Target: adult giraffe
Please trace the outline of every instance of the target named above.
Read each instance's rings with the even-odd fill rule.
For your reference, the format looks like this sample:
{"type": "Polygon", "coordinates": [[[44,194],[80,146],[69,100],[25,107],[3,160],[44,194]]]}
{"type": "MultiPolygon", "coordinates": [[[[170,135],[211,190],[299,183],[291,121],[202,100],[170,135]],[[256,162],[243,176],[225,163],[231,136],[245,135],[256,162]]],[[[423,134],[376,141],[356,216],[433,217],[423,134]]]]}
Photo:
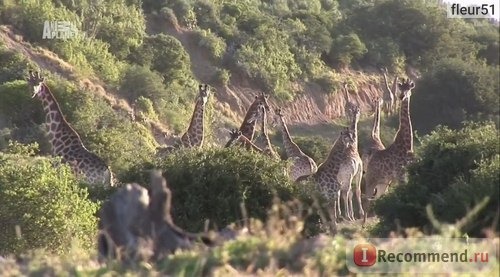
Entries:
{"type": "Polygon", "coordinates": [[[195,107],[188,130],[182,135],[181,140],[183,147],[191,148],[192,147],[202,147],[204,139],[204,113],[206,104],[208,100],[209,94],[209,88],[206,84],[202,86],[200,83],[199,88],[199,93],[196,100],[195,107]]]}
{"type": "Polygon", "coordinates": [[[67,163],[71,168],[74,174],[78,176],[83,175],[86,182],[92,185],[102,184],[114,186],[114,180],[113,175],[110,169],[102,159],[87,149],[83,144],[78,134],[70,125],[65,118],[56,99],[44,81],[44,77],[40,76],[39,72],[35,72],[29,71],[28,84],[32,87],[33,93],[32,98],[37,97],[42,103],[44,111],[46,115],[46,123],[48,127],[48,136],[52,149],[53,155],[61,157],[63,162],[67,163]]]}
{"type": "Polygon", "coordinates": [[[384,150],[376,151],[372,156],[368,163],[365,178],[365,184],[366,188],[365,192],[368,201],[363,223],[365,222],[369,211],[371,201],[378,198],[385,193],[388,187],[393,181],[404,182],[406,166],[414,159],[413,144],[413,137],[411,120],[410,115],[410,100],[412,89],[416,86],[409,78],[399,84],[401,105],[400,114],[399,127],[393,143],[384,150]]]}

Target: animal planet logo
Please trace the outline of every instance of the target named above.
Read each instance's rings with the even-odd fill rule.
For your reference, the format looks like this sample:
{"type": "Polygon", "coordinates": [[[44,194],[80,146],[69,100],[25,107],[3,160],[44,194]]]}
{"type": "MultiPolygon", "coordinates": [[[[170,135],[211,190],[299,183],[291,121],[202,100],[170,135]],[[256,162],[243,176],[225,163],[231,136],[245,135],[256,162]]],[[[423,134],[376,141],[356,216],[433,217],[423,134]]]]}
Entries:
{"type": "Polygon", "coordinates": [[[362,244],[359,244],[354,247],[353,254],[353,260],[356,265],[362,267],[366,267],[373,266],[376,262],[377,256],[377,252],[376,247],[371,244],[366,243],[362,244]]]}
{"type": "Polygon", "coordinates": [[[78,35],[78,30],[75,24],[71,22],[65,21],[45,21],[43,30],[42,39],[62,39],[64,40],[74,38],[78,35]]]}

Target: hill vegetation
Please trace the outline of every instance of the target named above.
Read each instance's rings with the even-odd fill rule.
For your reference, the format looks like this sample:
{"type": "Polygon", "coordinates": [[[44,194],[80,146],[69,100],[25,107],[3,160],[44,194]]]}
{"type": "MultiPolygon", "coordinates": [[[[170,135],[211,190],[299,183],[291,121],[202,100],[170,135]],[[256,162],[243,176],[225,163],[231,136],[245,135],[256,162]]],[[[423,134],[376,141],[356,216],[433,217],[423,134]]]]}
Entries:
{"type": "MultiPolygon", "coordinates": [[[[290,273],[329,275],[347,274],[343,247],[347,239],[358,236],[385,236],[392,232],[399,236],[443,235],[499,236],[498,176],[499,156],[498,134],[499,116],[499,39],[498,21],[447,19],[445,7],[431,1],[417,0],[295,0],[275,1],[113,0],[109,1],[27,0],[5,0],[0,3],[0,24],[12,26],[13,35],[37,51],[55,54],[71,66],[76,79],[72,79],[11,44],[0,35],[0,225],[0,256],[28,253],[25,264],[5,262],[14,273],[28,274],[31,269],[50,274],[67,271],[91,275],[104,273],[141,275],[149,273],[196,275],[218,272],[222,275],[263,272],[276,275],[290,273]],[[341,90],[344,81],[365,107],[360,128],[360,146],[364,145],[371,129],[371,96],[380,92],[382,85],[379,69],[385,67],[394,75],[416,79],[411,108],[412,123],[417,133],[415,140],[417,160],[408,170],[408,182],[395,188],[375,203],[375,211],[379,218],[366,229],[347,225],[336,237],[308,238],[324,228],[318,222],[318,207],[309,187],[298,187],[289,181],[284,170],[289,164],[240,149],[220,149],[227,137],[226,127],[239,125],[236,106],[246,108],[252,92],[263,91],[271,94],[272,104],[287,107],[295,104],[294,114],[310,110],[299,99],[309,99],[326,111],[334,99],[342,99],[341,90]],[[253,233],[209,250],[201,248],[175,254],[154,265],[137,265],[129,268],[114,264],[95,266],[95,251],[96,211],[114,190],[92,189],[77,180],[58,158],[49,158],[50,146],[45,135],[44,114],[40,102],[31,98],[25,79],[28,69],[42,70],[65,116],[87,147],[107,162],[121,181],[148,184],[148,170],[162,168],[173,194],[173,218],[178,225],[191,231],[204,230],[207,219],[209,228],[219,229],[231,224],[253,228],[253,233]],[[155,155],[158,146],[186,131],[192,113],[198,85],[206,81],[213,89],[206,110],[206,146],[198,150],[182,149],[164,157],[155,155]],[[77,25],[77,35],[70,39],[43,39],[45,21],[66,21],[77,25]],[[136,108],[136,121],[124,110],[105,101],[102,95],[75,80],[102,80],[107,95],[136,108]],[[169,132],[158,134],[151,121],[166,125],[169,132]],[[40,260],[63,253],[72,255],[54,258],[46,267],[40,260]],[[249,214],[242,214],[240,203],[244,203],[249,214]],[[445,227],[455,228],[451,234],[445,227]]],[[[324,160],[340,127],[311,126],[305,119],[300,125],[289,124],[296,143],[319,164],[324,160]]],[[[381,138],[389,145],[397,124],[397,115],[383,115],[381,138]]],[[[278,133],[270,135],[278,150],[283,148],[278,133]]],[[[336,125],[348,125],[336,117],[336,125]]],[[[289,113],[295,118],[308,118],[289,113]]]]}

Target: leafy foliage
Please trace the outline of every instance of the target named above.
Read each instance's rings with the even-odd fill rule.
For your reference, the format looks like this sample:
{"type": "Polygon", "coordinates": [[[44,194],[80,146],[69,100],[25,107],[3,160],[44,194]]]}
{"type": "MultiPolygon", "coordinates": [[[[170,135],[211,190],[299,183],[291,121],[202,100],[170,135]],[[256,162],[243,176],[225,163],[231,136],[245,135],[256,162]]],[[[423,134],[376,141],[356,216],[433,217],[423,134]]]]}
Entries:
{"type": "Polygon", "coordinates": [[[158,166],[165,172],[165,176],[173,193],[173,218],[177,224],[192,231],[198,231],[203,229],[204,220],[208,219],[211,223],[221,228],[241,218],[240,203],[244,202],[249,217],[254,217],[262,219],[266,217],[267,210],[271,207],[274,193],[283,200],[291,199],[293,193],[293,189],[290,184],[281,163],[270,160],[267,156],[250,152],[244,149],[234,148],[210,148],[201,150],[180,150],[160,161],[158,166]]]}
{"type": "Polygon", "coordinates": [[[464,226],[462,230],[475,236],[480,235],[483,228],[492,227],[499,230],[498,222],[492,226],[498,213],[499,203],[498,170],[499,158],[498,150],[500,146],[497,136],[498,131],[493,123],[479,124],[472,123],[466,124],[463,129],[455,131],[442,127],[423,138],[422,145],[419,149],[420,160],[409,168],[409,183],[399,186],[376,202],[375,209],[377,213],[381,218],[380,226],[384,226],[387,230],[393,228],[396,219],[402,227],[420,226],[426,228],[431,227],[424,208],[430,203],[439,221],[453,223],[465,216],[468,210],[480,202],[486,197],[490,198],[488,204],[473,221],[464,226]]]}
{"type": "Polygon", "coordinates": [[[497,104],[499,100],[498,89],[499,91],[498,70],[483,64],[471,62],[465,62],[458,59],[449,59],[444,61],[431,70],[426,73],[415,90],[412,105],[414,123],[416,129],[426,132],[440,124],[455,128],[459,127],[464,120],[473,119],[494,119],[498,120],[499,106],[497,104]]]}
{"type": "Polygon", "coordinates": [[[164,80],[165,85],[175,81],[183,84],[189,81],[191,76],[190,69],[190,61],[189,56],[177,39],[168,35],[160,34],[144,38],[144,42],[139,49],[132,54],[132,61],[140,65],[146,66],[160,73],[164,80]]]}
{"type": "Polygon", "coordinates": [[[57,159],[37,158],[29,156],[25,153],[19,154],[6,154],[0,153],[0,200],[2,204],[0,211],[0,220],[2,224],[0,228],[0,254],[13,253],[22,253],[32,249],[43,248],[52,251],[63,251],[68,249],[72,241],[79,240],[82,245],[88,247],[92,245],[96,224],[94,214],[97,210],[97,206],[86,199],[87,192],[81,188],[68,167],[64,166],[54,166],[60,163],[57,159]],[[16,231],[16,227],[20,232],[16,231]]]}

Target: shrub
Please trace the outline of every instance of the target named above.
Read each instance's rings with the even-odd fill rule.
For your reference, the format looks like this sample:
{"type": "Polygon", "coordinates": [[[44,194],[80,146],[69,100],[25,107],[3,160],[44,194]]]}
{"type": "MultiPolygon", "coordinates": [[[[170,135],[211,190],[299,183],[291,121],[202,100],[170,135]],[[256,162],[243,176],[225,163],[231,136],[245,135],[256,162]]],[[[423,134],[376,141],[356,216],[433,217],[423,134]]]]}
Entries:
{"type": "MultiPolygon", "coordinates": [[[[430,222],[426,215],[425,208],[429,203],[432,207],[438,220],[448,223],[454,223],[465,216],[468,210],[480,202],[486,197],[489,197],[489,203],[480,213],[475,221],[465,225],[463,231],[480,236],[482,228],[491,227],[499,208],[499,180],[498,171],[499,157],[498,150],[500,146],[497,136],[498,131],[493,123],[481,124],[468,123],[463,129],[456,131],[441,127],[422,139],[422,145],[417,151],[421,159],[409,168],[409,184],[398,186],[390,193],[375,202],[375,211],[381,218],[380,226],[384,226],[389,229],[393,229],[396,219],[402,227],[416,227],[429,228],[430,222]]],[[[494,228],[498,229],[498,223],[494,228]]]]}
{"type": "Polygon", "coordinates": [[[356,34],[352,33],[347,35],[341,35],[334,39],[329,55],[331,60],[343,67],[351,65],[352,60],[360,58],[367,52],[366,46],[364,44],[356,34]]]}
{"type": "Polygon", "coordinates": [[[225,53],[226,49],[226,44],[224,40],[213,33],[209,31],[203,30],[197,30],[196,35],[198,41],[198,45],[208,50],[211,59],[216,62],[220,61],[225,53]]]}
{"type": "Polygon", "coordinates": [[[155,102],[163,98],[167,98],[168,94],[163,83],[163,80],[161,76],[155,72],[151,71],[148,67],[143,66],[133,65],[126,70],[119,90],[121,95],[131,103],[132,103],[142,96],[150,99],[155,102]]]}
{"type": "Polygon", "coordinates": [[[224,86],[228,84],[231,76],[231,74],[229,70],[217,68],[216,71],[214,78],[214,81],[219,84],[224,85],[224,86]]]}
{"type": "Polygon", "coordinates": [[[116,58],[109,50],[109,44],[100,40],[83,36],[78,36],[70,40],[56,40],[53,47],[51,49],[56,52],[69,62],[74,65],[85,75],[89,75],[92,73],[96,73],[101,78],[106,81],[116,84],[121,76],[122,71],[125,65],[116,58]]]}
{"type": "Polygon", "coordinates": [[[13,253],[19,253],[38,248],[45,248],[51,251],[62,251],[67,250],[75,239],[85,247],[91,247],[95,235],[96,223],[94,215],[97,210],[97,205],[86,199],[87,193],[85,189],[80,188],[69,167],[60,165],[60,161],[56,159],[43,158],[17,154],[6,154],[0,153],[0,200],[2,204],[0,208],[0,254],[13,253]],[[20,237],[17,236],[16,227],[20,228],[20,237]]]}
{"type": "Polygon", "coordinates": [[[26,59],[23,55],[7,49],[0,46],[0,63],[2,66],[0,69],[0,84],[9,81],[13,81],[17,79],[24,79],[25,75],[25,71],[26,67],[32,65],[31,62],[26,59]]]}
{"type": "Polygon", "coordinates": [[[276,194],[280,199],[287,200],[294,196],[294,191],[285,174],[284,164],[274,161],[263,155],[250,152],[244,149],[232,147],[219,149],[211,148],[200,150],[192,149],[180,150],[160,161],[158,165],[165,173],[169,186],[173,193],[173,213],[174,221],[179,225],[192,231],[203,230],[204,220],[209,219],[211,223],[221,228],[242,218],[239,203],[244,202],[249,217],[253,217],[262,219],[266,217],[267,211],[272,205],[273,194],[276,194]]]}
{"type": "Polygon", "coordinates": [[[329,152],[331,147],[331,143],[326,139],[322,137],[318,136],[312,136],[310,137],[295,137],[294,140],[295,142],[303,152],[309,156],[315,161],[319,163],[325,160],[329,152]]]}
{"type": "Polygon", "coordinates": [[[164,83],[168,84],[174,81],[179,82],[182,84],[189,82],[192,78],[190,57],[181,44],[177,39],[169,35],[160,34],[144,38],[143,44],[131,56],[132,61],[140,65],[146,66],[153,70],[158,71],[164,79],[164,83]]]}
{"type": "Polygon", "coordinates": [[[454,128],[459,128],[464,120],[479,119],[493,119],[498,120],[499,106],[498,107],[499,95],[498,68],[490,67],[478,62],[469,61],[465,62],[459,59],[445,59],[438,62],[430,71],[426,72],[415,89],[412,99],[412,106],[414,106],[412,117],[414,120],[415,129],[425,133],[439,124],[454,128]]]}

